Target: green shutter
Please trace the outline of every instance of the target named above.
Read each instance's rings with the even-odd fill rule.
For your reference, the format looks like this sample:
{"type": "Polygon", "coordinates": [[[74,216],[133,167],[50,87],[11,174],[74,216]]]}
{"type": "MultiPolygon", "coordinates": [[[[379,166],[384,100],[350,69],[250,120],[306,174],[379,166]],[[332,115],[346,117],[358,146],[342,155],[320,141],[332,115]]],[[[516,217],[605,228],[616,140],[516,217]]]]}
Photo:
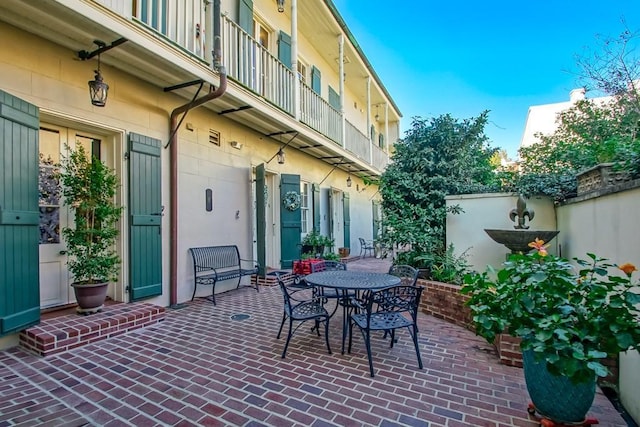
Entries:
{"type": "Polygon", "coordinates": [[[344,230],[344,247],[350,248],[350,197],[349,193],[343,193],[343,208],[344,230]]]}
{"type": "Polygon", "coordinates": [[[338,93],[330,86],[328,88],[329,95],[328,100],[330,106],[339,111],[341,110],[340,99],[340,97],[338,93]]]}
{"type": "Polygon", "coordinates": [[[259,266],[259,275],[264,276],[266,272],[266,196],[265,194],[267,190],[266,181],[265,164],[260,164],[255,168],[256,180],[255,184],[256,204],[256,233],[257,259],[259,266]]]}
{"type": "Polygon", "coordinates": [[[253,0],[239,0],[238,25],[245,31],[249,34],[253,36],[253,0]]]}
{"type": "Polygon", "coordinates": [[[129,257],[130,261],[129,280],[130,300],[134,301],[162,294],[162,267],[161,224],[162,220],[161,189],[161,140],[155,139],[130,132],[129,137],[129,204],[130,250],[129,257]]]}
{"type": "Polygon", "coordinates": [[[39,322],[40,318],[39,275],[39,194],[38,184],[39,162],[39,111],[37,107],[0,90],[0,267],[0,336],[19,331],[39,322]]]}
{"type": "Polygon", "coordinates": [[[312,67],[311,78],[311,89],[319,95],[321,95],[321,73],[319,69],[314,66],[312,67]]]}
{"type": "Polygon", "coordinates": [[[319,185],[314,183],[312,186],[312,195],[313,207],[312,205],[313,213],[313,230],[319,233],[320,229],[321,216],[320,209],[320,189],[319,185]]]}
{"type": "Polygon", "coordinates": [[[373,239],[377,239],[382,236],[379,235],[380,231],[380,227],[381,223],[380,218],[380,202],[376,201],[372,201],[372,207],[373,229],[373,239]]]}
{"type": "Polygon", "coordinates": [[[291,69],[291,37],[287,34],[282,31],[280,31],[278,39],[278,58],[287,68],[291,69]]]}
{"type": "Polygon", "coordinates": [[[281,198],[280,207],[281,229],[281,268],[292,268],[292,264],[299,256],[299,249],[301,230],[301,213],[299,208],[292,211],[284,207],[282,200],[287,192],[292,191],[300,195],[300,175],[281,174],[280,192],[281,198]]]}

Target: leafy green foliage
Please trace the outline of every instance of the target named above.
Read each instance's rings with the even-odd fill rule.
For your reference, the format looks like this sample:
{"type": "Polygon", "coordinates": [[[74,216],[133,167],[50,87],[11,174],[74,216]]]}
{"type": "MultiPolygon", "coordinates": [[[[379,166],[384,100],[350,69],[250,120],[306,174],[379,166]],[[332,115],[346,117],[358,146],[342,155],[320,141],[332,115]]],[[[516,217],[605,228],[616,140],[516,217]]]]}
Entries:
{"type": "Polygon", "coordinates": [[[640,177],[640,102],[638,82],[640,78],[639,35],[626,29],[616,38],[605,38],[591,55],[577,58],[577,65],[581,70],[580,77],[585,87],[591,87],[610,97],[607,101],[581,100],[569,109],[561,113],[557,118],[558,128],[552,135],[538,135],[540,142],[520,149],[520,160],[521,175],[512,176],[508,185],[525,194],[546,194],[559,201],[576,194],[575,174],[601,163],[615,163],[618,170],[630,172],[632,178],[640,177]]]}
{"type": "Polygon", "coordinates": [[[596,376],[606,376],[608,371],[601,361],[608,356],[632,348],[640,349],[640,324],[637,319],[640,314],[636,305],[640,298],[631,279],[635,267],[629,264],[618,267],[622,274],[608,275],[608,271],[616,266],[592,254],[587,254],[588,260],[575,260],[581,268],[577,271],[568,260],[548,254],[543,247],[530,254],[512,254],[497,273],[492,267],[483,273],[467,274],[462,292],[471,296],[467,303],[471,309],[477,333],[491,343],[497,335],[506,331],[513,336],[520,337],[522,350],[533,350],[538,360],[545,360],[550,373],[566,376],[576,383],[587,382],[596,376]]]}
{"type": "Polygon", "coordinates": [[[328,249],[330,254],[335,243],[335,239],[323,235],[314,229],[305,236],[302,241],[302,259],[306,259],[320,257],[324,255],[326,249],[328,249]]]}
{"type": "Polygon", "coordinates": [[[468,255],[466,250],[459,255],[456,255],[454,245],[451,243],[443,254],[426,254],[415,256],[415,262],[428,269],[428,279],[445,283],[460,285],[462,284],[465,276],[470,270],[470,266],[467,260],[468,255]]]}
{"type": "Polygon", "coordinates": [[[447,210],[445,196],[452,194],[462,194],[486,191],[499,186],[491,162],[496,150],[489,147],[484,133],[488,112],[483,112],[479,117],[460,121],[447,114],[431,119],[414,118],[411,127],[404,140],[396,144],[392,162],[381,176],[380,185],[385,228],[381,242],[388,247],[398,246],[411,248],[409,252],[402,254],[396,261],[419,267],[419,257],[428,254],[445,254],[445,228],[447,212],[460,213],[460,208],[456,206],[447,210]]]}
{"type": "Polygon", "coordinates": [[[68,157],[63,161],[60,177],[65,204],[71,207],[74,214],[75,227],[65,227],[62,231],[67,244],[67,250],[69,257],[68,266],[75,282],[91,284],[117,280],[118,276],[120,259],[114,247],[118,231],[116,224],[120,217],[122,208],[116,206],[114,200],[118,183],[115,173],[97,158],[91,159],[81,145],[75,150],[71,151],[68,157]]]}

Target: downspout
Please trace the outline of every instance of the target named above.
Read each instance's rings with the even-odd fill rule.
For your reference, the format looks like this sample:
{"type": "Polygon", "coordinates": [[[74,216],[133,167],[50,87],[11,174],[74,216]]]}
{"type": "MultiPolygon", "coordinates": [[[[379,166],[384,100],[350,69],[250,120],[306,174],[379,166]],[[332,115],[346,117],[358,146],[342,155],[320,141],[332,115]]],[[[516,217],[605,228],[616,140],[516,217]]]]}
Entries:
{"type": "Polygon", "coordinates": [[[227,80],[226,71],[221,61],[222,56],[221,47],[220,0],[213,0],[213,68],[219,72],[219,85],[217,89],[202,97],[179,107],[173,110],[170,117],[170,138],[169,142],[170,146],[170,306],[177,306],[177,298],[178,230],[178,152],[177,146],[178,140],[177,134],[178,128],[178,116],[182,114],[186,115],[190,110],[212,100],[220,97],[225,93],[227,85],[227,80]]]}

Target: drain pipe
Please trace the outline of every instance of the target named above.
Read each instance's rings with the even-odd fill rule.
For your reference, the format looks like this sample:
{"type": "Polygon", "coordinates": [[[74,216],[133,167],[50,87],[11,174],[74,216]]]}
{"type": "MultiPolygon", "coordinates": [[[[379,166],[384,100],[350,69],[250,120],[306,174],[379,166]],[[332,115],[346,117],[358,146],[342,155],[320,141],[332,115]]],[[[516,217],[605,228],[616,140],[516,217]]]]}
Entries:
{"type": "Polygon", "coordinates": [[[170,117],[170,138],[169,142],[170,146],[170,306],[177,306],[177,295],[178,233],[178,150],[177,144],[178,140],[177,134],[178,128],[178,118],[181,114],[185,115],[192,109],[221,96],[225,93],[227,85],[227,78],[226,71],[221,61],[222,55],[221,51],[220,0],[213,0],[213,66],[215,70],[219,72],[220,81],[217,89],[200,98],[179,107],[173,110],[170,117]]]}

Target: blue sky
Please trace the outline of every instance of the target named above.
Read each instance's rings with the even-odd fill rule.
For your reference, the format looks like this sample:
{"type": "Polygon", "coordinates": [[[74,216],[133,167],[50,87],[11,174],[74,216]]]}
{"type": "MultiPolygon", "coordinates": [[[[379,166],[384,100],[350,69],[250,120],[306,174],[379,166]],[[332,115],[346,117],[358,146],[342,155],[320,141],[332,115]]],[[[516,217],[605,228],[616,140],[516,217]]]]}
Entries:
{"type": "Polygon", "coordinates": [[[511,158],[516,157],[529,106],[567,101],[571,90],[578,87],[576,56],[585,54],[598,47],[597,35],[616,37],[624,29],[622,19],[631,30],[640,30],[640,0],[595,0],[483,1],[445,1],[423,0],[405,1],[333,0],[336,6],[379,76],[403,114],[401,136],[410,127],[412,116],[427,118],[449,113],[460,119],[474,117],[489,109],[489,123],[485,130],[492,146],[506,149],[511,158]]]}

